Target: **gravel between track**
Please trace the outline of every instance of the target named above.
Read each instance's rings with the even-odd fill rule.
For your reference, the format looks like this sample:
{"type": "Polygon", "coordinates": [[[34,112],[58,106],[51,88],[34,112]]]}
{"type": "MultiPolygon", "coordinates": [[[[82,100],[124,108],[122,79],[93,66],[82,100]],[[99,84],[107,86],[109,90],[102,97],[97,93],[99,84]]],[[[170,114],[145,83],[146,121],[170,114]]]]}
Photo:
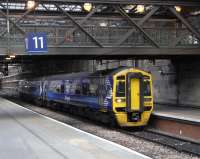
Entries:
{"type": "Polygon", "coordinates": [[[189,154],[188,153],[180,152],[168,147],[139,138],[129,135],[125,134],[114,129],[109,128],[101,124],[96,123],[89,120],[78,117],[67,113],[55,112],[55,110],[48,109],[43,107],[38,107],[28,103],[26,103],[19,101],[14,101],[23,106],[34,111],[44,115],[55,119],[65,123],[82,130],[98,136],[114,142],[129,148],[133,150],[153,158],[154,159],[200,159],[200,157],[189,154]]]}

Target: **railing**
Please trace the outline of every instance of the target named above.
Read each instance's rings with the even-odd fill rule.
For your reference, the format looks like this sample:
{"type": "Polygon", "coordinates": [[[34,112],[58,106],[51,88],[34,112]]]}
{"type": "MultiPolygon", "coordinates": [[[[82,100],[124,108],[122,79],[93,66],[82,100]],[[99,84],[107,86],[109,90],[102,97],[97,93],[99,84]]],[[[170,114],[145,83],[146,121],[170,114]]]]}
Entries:
{"type": "MultiPolygon", "coordinates": [[[[79,30],[74,31],[73,33],[69,34],[69,30],[73,29],[72,25],[65,28],[61,27],[54,28],[34,27],[21,27],[26,33],[31,32],[47,32],[48,46],[64,46],[68,47],[72,46],[76,47],[83,46],[96,46],[89,36],[88,36],[83,32],[79,30]]],[[[199,41],[192,34],[187,31],[187,29],[168,28],[162,27],[164,28],[144,28],[144,31],[149,34],[152,39],[159,44],[160,47],[186,47],[199,46],[199,41]],[[180,37],[180,42],[175,43],[180,37]]],[[[132,27],[119,27],[113,26],[109,27],[91,26],[84,26],[84,29],[88,31],[96,40],[104,46],[111,47],[120,46],[119,45],[118,42],[132,27]]],[[[131,47],[152,46],[148,39],[139,31],[136,28],[131,35],[120,45],[122,47],[131,47]]],[[[17,29],[13,29],[8,38],[5,34],[0,40],[0,47],[5,47],[9,44],[10,46],[15,45],[24,45],[24,36],[17,31],[17,29]]],[[[3,31],[3,28],[1,28],[0,31],[3,31]]]]}

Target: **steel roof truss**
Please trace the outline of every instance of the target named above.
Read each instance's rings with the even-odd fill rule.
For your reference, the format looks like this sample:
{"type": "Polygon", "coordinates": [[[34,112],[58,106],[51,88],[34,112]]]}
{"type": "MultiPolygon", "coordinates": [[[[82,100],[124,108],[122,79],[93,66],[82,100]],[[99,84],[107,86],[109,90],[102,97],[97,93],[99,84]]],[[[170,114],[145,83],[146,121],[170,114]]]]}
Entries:
{"type": "Polygon", "coordinates": [[[117,11],[119,11],[120,14],[124,17],[133,25],[144,34],[144,35],[155,47],[159,48],[159,44],[156,44],[158,43],[154,41],[148,34],[149,33],[144,32],[146,31],[134,21],[132,19],[123,9],[122,7],[118,6],[114,6],[117,11]]]}
{"type": "MultiPolygon", "coordinates": [[[[199,41],[200,39],[200,35],[199,31],[188,22],[185,18],[172,7],[169,7],[169,9],[182,23],[186,26],[188,30],[194,34],[199,41]]],[[[176,46],[181,39],[182,41],[182,38],[180,38],[176,40],[174,44],[171,45],[175,45],[176,46]]]]}
{"type": "MultiPolygon", "coordinates": [[[[161,7],[154,6],[152,10],[140,20],[137,24],[140,28],[154,13],[161,7]]],[[[125,36],[120,39],[116,44],[116,45],[120,45],[128,39],[132,34],[135,30],[135,26],[134,28],[128,31],[125,35],[125,36]]]]}
{"type": "Polygon", "coordinates": [[[57,4],[54,5],[59,9],[59,10],[63,12],[64,15],[68,18],[80,29],[91,39],[94,43],[100,47],[103,47],[103,45],[99,42],[86,30],[77,22],[74,20],[74,18],[61,7],[57,4]]]}
{"type": "MultiPolygon", "coordinates": [[[[81,21],[80,19],[79,25],[81,25],[87,21],[93,14],[94,16],[94,14],[101,6],[102,5],[98,5],[98,6],[92,9],[93,10],[86,15],[88,16],[85,16],[81,21]]],[[[73,34],[77,29],[77,27],[73,28],[70,30],[68,32],[69,35],[73,34]]],[[[60,42],[59,43],[58,45],[62,45],[65,41],[65,39],[60,42]]]]}

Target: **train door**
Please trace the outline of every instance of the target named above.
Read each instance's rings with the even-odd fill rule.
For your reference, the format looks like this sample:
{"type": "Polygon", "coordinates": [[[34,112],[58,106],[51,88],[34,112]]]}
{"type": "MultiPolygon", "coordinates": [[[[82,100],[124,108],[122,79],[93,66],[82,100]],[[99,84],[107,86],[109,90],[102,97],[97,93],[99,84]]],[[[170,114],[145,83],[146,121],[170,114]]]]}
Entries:
{"type": "Polygon", "coordinates": [[[104,105],[105,91],[105,78],[104,77],[100,77],[98,83],[98,103],[100,107],[101,108],[99,109],[103,111],[104,109],[104,105]]]}
{"type": "Polygon", "coordinates": [[[144,80],[142,74],[138,73],[129,73],[127,76],[127,93],[127,98],[126,102],[127,104],[127,108],[128,112],[143,112],[144,105],[143,104],[144,99],[143,90],[143,86],[144,80]]]}
{"type": "Polygon", "coordinates": [[[43,101],[46,101],[47,99],[47,93],[48,81],[45,80],[41,82],[43,83],[42,86],[42,97],[43,101]]]}

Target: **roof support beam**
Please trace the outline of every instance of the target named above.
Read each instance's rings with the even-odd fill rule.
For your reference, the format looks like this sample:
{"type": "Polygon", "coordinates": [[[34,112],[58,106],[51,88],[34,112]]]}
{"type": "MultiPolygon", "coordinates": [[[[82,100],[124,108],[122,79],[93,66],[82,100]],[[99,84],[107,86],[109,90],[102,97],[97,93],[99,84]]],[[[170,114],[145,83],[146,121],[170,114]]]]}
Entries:
{"type": "MultiPolygon", "coordinates": [[[[189,31],[190,31],[195,35],[198,40],[200,40],[200,35],[199,31],[190,24],[185,18],[172,7],[169,7],[169,9],[182,23],[186,26],[189,31]]],[[[178,42],[180,41],[176,41],[176,45],[178,42]]]]}
{"type": "Polygon", "coordinates": [[[81,30],[89,37],[90,37],[90,38],[94,43],[100,47],[103,47],[103,45],[99,42],[86,30],[77,22],[74,20],[74,18],[61,7],[57,4],[54,5],[59,9],[59,10],[63,12],[64,15],[68,18],[81,30]]]}
{"type": "MultiPolygon", "coordinates": [[[[136,47],[106,47],[102,48],[98,47],[63,47],[49,46],[48,51],[49,52],[42,56],[57,55],[64,55],[69,57],[74,56],[80,57],[81,56],[86,56],[86,58],[90,58],[90,56],[102,57],[111,56],[111,58],[115,58],[115,56],[119,56],[122,58],[128,56],[150,56],[148,57],[155,56],[161,57],[164,56],[174,56],[179,55],[181,56],[186,55],[190,56],[195,55],[200,55],[200,49],[199,47],[193,48],[188,48],[184,47],[180,48],[163,48],[143,47],[138,48],[136,47]]],[[[24,46],[22,45],[20,46],[12,46],[11,51],[11,52],[15,52],[16,55],[22,55],[29,56],[26,52],[25,53],[24,46]]],[[[6,55],[6,52],[7,48],[5,47],[0,47],[0,56],[6,55]]],[[[39,55],[33,55],[36,56],[41,56],[39,55]]],[[[30,56],[32,58],[34,56],[30,56]]]]}
{"type": "Polygon", "coordinates": [[[41,4],[43,8],[47,11],[49,11],[49,9],[44,5],[46,4],[41,4]]]}
{"type": "MultiPolygon", "coordinates": [[[[93,14],[94,16],[94,14],[101,6],[102,5],[98,5],[98,6],[92,9],[92,11],[87,14],[87,16],[82,19],[79,23],[79,25],[81,25],[85,23],[93,14]]],[[[77,27],[73,28],[70,30],[68,32],[69,35],[73,34],[77,29],[77,27]]],[[[62,45],[65,41],[65,39],[60,42],[59,43],[58,45],[62,45]]]]}
{"type": "Polygon", "coordinates": [[[0,5],[3,9],[7,9],[6,8],[1,2],[0,5]]]}
{"type": "MultiPolygon", "coordinates": [[[[25,33],[25,31],[18,26],[16,22],[12,21],[9,17],[9,22],[13,24],[12,28],[11,26],[10,29],[13,28],[14,25],[20,32],[21,33],[24,35],[25,33]]],[[[5,29],[0,35],[0,37],[2,37],[7,33],[7,29],[5,29]]],[[[7,18],[7,16],[4,12],[0,10],[0,14],[5,18],[7,18]]]]}
{"type": "Polygon", "coordinates": [[[155,47],[159,48],[159,44],[156,43],[158,42],[156,42],[145,32],[143,28],[141,28],[134,20],[133,22],[132,18],[123,10],[124,9],[119,6],[115,6],[116,10],[119,11],[120,14],[124,17],[133,25],[144,34],[144,35],[155,47]]]}
{"type": "MultiPolygon", "coordinates": [[[[10,22],[14,25],[10,27],[11,30],[14,26],[15,27],[24,35],[25,35],[25,31],[22,29],[21,28],[21,27],[17,25],[25,16],[29,14],[32,10],[27,10],[22,16],[15,21],[12,21],[9,17],[9,22],[10,22]]],[[[7,16],[4,12],[0,10],[0,14],[4,17],[7,18],[7,16]]],[[[7,30],[3,31],[0,35],[0,37],[3,37],[7,32],[7,30]]]]}
{"type": "Polygon", "coordinates": [[[183,33],[178,37],[174,39],[173,40],[169,45],[169,46],[174,48],[175,47],[176,47],[181,40],[187,35],[188,35],[189,31],[188,31],[184,33],[183,33]]]}
{"type": "MultiPolygon", "coordinates": [[[[136,23],[140,28],[155,12],[161,7],[156,7],[158,6],[154,7],[153,8],[147,15],[146,15],[137,23],[136,23]]],[[[120,45],[124,42],[132,35],[135,30],[135,26],[134,28],[128,31],[116,44],[116,45],[120,45]]]]}
{"type": "MultiPolygon", "coordinates": [[[[87,0],[87,2],[93,3],[96,4],[132,4],[134,3],[136,5],[140,4],[149,5],[158,5],[173,6],[177,5],[186,6],[200,6],[200,4],[199,0],[87,0]]],[[[84,0],[37,0],[38,2],[45,3],[55,3],[59,4],[68,3],[85,3],[86,1],[84,0]]],[[[9,2],[16,2],[21,3],[19,2],[24,2],[27,0],[9,0],[9,2]]],[[[0,0],[0,2],[5,2],[5,0],[0,0]]]]}

